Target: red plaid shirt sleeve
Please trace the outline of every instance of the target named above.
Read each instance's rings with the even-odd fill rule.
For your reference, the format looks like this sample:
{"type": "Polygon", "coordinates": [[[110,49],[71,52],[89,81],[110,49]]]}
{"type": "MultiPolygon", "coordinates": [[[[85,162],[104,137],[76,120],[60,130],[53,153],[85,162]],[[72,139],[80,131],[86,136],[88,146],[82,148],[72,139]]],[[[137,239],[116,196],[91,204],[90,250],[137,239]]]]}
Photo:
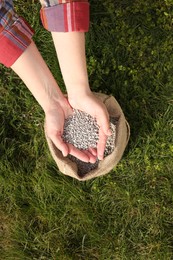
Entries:
{"type": "Polygon", "coordinates": [[[4,64],[6,67],[10,67],[12,65],[31,43],[31,39],[34,32],[28,24],[23,18],[18,16],[15,12],[13,6],[13,1],[11,0],[5,1],[7,0],[0,0],[0,63],[4,64]]]}
{"type": "MultiPolygon", "coordinates": [[[[34,33],[33,29],[30,26],[23,18],[18,16],[14,10],[13,4],[13,0],[0,0],[0,63],[4,64],[6,67],[10,67],[20,56],[31,43],[31,39],[34,33]]],[[[40,0],[42,7],[40,13],[43,25],[47,30],[51,31],[64,32],[68,32],[75,31],[84,32],[88,31],[89,25],[89,4],[87,0],[40,0]]]]}
{"type": "Polygon", "coordinates": [[[48,30],[52,32],[70,32],[74,31],[83,32],[87,32],[89,28],[89,4],[87,0],[81,0],[83,1],[77,0],[40,0],[42,7],[40,13],[41,19],[44,27],[48,30]]]}

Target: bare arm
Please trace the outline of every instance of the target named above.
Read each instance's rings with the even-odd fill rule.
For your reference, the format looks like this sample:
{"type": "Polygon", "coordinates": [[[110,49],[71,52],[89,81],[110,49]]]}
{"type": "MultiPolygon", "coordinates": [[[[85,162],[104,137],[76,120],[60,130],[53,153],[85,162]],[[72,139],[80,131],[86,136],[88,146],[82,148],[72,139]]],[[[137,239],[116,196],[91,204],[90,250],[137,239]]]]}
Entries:
{"type": "Polygon", "coordinates": [[[97,122],[100,127],[99,136],[99,141],[97,147],[97,155],[100,160],[102,160],[106,143],[107,136],[111,134],[109,127],[109,118],[108,113],[103,103],[98,100],[92,93],[89,86],[88,76],[86,63],[85,46],[85,36],[83,32],[70,32],[66,33],[52,32],[52,35],[54,42],[64,81],[67,89],[69,101],[72,107],[79,109],[86,112],[90,114],[97,119],[97,122]]]}
{"type": "Polygon", "coordinates": [[[56,82],[47,66],[42,58],[35,45],[33,41],[20,57],[19,57],[11,67],[19,76],[21,78],[45,112],[46,120],[46,125],[47,133],[56,146],[61,150],[65,157],[69,153],[82,160],[88,162],[94,162],[95,160],[94,156],[89,153],[86,154],[78,150],[70,144],[65,144],[62,139],[61,135],[62,136],[65,118],[73,111],[59,88],[56,82]]]}
{"type": "Polygon", "coordinates": [[[90,93],[90,89],[88,80],[88,76],[86,63],[85,48],[85,36],[83,32],[74,32],[62,33],[52,32],[52,35],[57,53],[58,59],[60,64],[61,70],[68,94],[71,97],[82,94],[87,93],[85,94],[90,93]]]}
{"type": "Polygon", "coordinates": [[[42,58],[35,45],[33,41],[26,50],[16,61],[11,67],[19,76],[23,81],[41,106],[45,113],[49,110],[56,106],[57,102],[62,103],[64,102],[64,97],[56,82],[47,66],[42,58]]]}

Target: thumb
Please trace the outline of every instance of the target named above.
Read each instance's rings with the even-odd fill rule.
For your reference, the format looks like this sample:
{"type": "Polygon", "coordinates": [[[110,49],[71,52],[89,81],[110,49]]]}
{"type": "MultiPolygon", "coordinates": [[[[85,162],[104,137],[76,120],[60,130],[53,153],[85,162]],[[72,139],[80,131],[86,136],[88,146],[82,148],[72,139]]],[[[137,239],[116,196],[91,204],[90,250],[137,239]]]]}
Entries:
{"type": "Polygon", "coordinates": [[[68,146],[67,145],[63,140],[60,134],[56,133],[58,134],[52,136],[51,139],[56,147],[62,152],[63,156],[67,156],[69,152],[68,146]]]}
{"type": "Polygon", "coordinates": [[[46,135],[47,135],[58,149],[62,152],[63,156],[67,156],[69,152],[67,144],[63,141],[62,136],[62,131],[60,130],[55,129],[53,130],[51,129],[50,131],[50,127],[49,129],[46,123],[45,125],[46,135]]]}
{"type": "Polygon", "coordinates": [[[112,134],[112,132],[110,128],[109,115],[107,111],[104,112],[106,113],[102,112],[104,113],[100,113],[99,117],[97,119],[97,123],[102,130],[105,135],[107,136],[111,136],[112,134]]]}

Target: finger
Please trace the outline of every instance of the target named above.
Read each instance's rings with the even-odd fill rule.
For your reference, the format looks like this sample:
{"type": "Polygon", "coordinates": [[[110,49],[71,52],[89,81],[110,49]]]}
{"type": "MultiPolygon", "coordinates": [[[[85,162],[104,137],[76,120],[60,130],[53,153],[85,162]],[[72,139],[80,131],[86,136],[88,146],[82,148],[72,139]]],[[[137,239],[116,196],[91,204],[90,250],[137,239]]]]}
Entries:
{"type": "Polygon", "coordinates": [[[61,136],[62,135],[56,134],[58,135],[54,135],[50,137],[50,138],[54,144],[62,153],[65,158],[69,153],[68,145],[64,142],[61,136]]]}
{"type": "Polygon", "coordinates": [[[83,151],[89,158],[89,162],[93,164],[94,163],[96,162],[97,158],[97,157],[92,154],[89,150],[83,150],[83,151]]]}
{"type": "Polygon", "coordinates": [[[99,130],[99,140],[97,146],[97,152],[98,156],[97,154],[99,160],[103,160],[104,156],[104,152],[106,145],[107,137],[108,137],[104,132],[101,127],[99,130]]]}
{"type": "Polygon", "coordinates": [[[93,156],[97,156],[97,152],[96,148],[91,147],[90,146],[89,151],[93,156]]]}
{"type": "Polygon", "coordinates": [[[70,154],[82,161],[86,162],[90,162],[90,158],[88,154],[83,151],[80,150],[75,147],[71,144],[67,144],[69,152],[69,154],[70,154]]]}

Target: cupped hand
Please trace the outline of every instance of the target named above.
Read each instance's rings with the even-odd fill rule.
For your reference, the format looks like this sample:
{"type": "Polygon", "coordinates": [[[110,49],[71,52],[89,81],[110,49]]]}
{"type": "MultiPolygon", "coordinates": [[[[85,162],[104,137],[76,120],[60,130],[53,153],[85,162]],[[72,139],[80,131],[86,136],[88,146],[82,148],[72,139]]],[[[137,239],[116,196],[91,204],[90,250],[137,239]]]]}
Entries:
{"type": "Polygon", "coordinates": [[[64,127],[64,122],[67,117],[71,114],[73,113],[73,111],[66,98],[60,103],[56,102],[49,110],[45,112],[45,127],[47,136],[51,139],[55,146],[62,152],[63,156],[68,156],[66,155],[70,154],[81,160],[85,162],[89,162],[94,163],[96,160],[96,155],[94,150],[85,151],[81,151],[73,146],[72,144],[65,143],[62,138],[63,131],[64,127]]]}
{"type": "Polygon", "coordinates": [[[85,112],[89,114],[96,119],[97,123],[99,127],[99,140],[97,146],[97,156],[99,160],[103,160],[104,156],[104,152],[106,144],[107,139],[112,133],[110,128],[109,117],[108,111],[102,101],[97,98],[92,92],[88,92],[88,93],[81,94],[74,96],[70,96],[69,95],[68,100],[70,104],[73,108],[78,109],[85,112]]]}

